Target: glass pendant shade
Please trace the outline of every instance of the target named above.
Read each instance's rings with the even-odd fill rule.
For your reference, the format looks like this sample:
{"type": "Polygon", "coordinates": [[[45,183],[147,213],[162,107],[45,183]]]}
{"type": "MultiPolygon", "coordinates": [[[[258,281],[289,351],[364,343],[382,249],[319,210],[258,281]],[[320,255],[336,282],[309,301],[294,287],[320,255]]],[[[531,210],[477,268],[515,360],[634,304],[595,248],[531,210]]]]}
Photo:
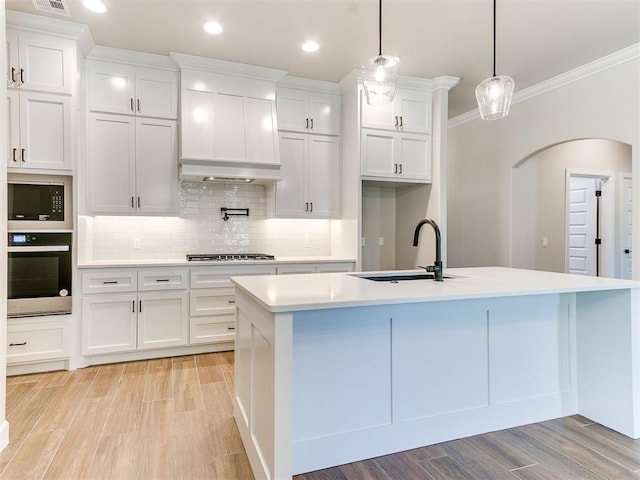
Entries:
{"type": "Polygon", "coordinates": [[[381,105],[389,103],[393,100],[395,93],[397,77],[399,72],[399,58],[386,55],[379,55],[370,59],[363,67],[363,81],[366,100],[369,105],[381,105]]]}
{"type": "Polygon", "coordinates": [[[503,76],[493,76],[481,82],[476,88],[475,93],[481,118],[484,120],[493,120],[503,118],[508,114],[514,89],[514,82],[511,77],[502,75],[503,76]]]}

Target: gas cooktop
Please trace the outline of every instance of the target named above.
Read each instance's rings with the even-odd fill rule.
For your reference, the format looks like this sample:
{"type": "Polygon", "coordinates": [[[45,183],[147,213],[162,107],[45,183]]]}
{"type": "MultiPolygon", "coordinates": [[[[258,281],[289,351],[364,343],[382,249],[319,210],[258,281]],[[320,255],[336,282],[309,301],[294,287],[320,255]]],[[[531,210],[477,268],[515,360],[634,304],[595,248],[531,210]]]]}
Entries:
{"type": "Polygon", "coordinates": [[[212,254],[187,254],[187,261],[235,261],[258,260],[273,260],[276,258],[272,255],[257,253],[235,253],[231,254],[221,253],[216,253],[212,254]]]}

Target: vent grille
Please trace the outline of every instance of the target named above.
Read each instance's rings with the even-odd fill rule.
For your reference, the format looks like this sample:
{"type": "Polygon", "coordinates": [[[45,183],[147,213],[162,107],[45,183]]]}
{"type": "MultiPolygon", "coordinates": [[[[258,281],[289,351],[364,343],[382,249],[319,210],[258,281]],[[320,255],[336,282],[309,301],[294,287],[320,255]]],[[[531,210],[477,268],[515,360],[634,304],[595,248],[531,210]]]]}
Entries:
{"type": "Polygon", "coordinates": [[[32,0],[35,9],[42,12],[49,13],[66,16],[70,16],[70,12],[65,0],[32,0]]]}

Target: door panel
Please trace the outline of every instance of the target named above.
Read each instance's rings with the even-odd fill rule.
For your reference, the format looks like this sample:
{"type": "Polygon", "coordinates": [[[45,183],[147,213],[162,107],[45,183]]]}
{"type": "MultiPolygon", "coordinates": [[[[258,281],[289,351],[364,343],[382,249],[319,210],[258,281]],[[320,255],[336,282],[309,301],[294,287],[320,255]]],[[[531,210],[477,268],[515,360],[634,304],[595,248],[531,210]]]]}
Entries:
{"type": "Polygon", "coordinates": [[[573,274],[590,275],[596,275],[596,247],[595,243],[596,233],[596,211],[595,202],[596,178],[572,177],[570,181],[569,206],[569,251],[568,272],[573,274]]]}

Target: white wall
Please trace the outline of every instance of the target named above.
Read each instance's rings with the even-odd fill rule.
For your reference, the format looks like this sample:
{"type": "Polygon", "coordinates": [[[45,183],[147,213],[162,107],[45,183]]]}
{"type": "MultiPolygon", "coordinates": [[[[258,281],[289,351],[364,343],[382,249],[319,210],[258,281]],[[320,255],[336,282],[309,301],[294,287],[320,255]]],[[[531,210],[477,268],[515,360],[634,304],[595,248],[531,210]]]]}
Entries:
{"type": "MultiPolygon", "coordinates": [[[[611,211],[602,209],[603,226],[608,220],[614,236],[620,234],[617,216],[620,208],[616,208],[619,198],[617,188],[620,175],[631,172],[631,149],[629,145],[609,140],[597,139],[590,139],[569,142],[551,147],[533,156],[512,170],[512,235],[512,267],[565,272],[566,248],[566,172],[610,176],[603,201],[611,204],[611,211]],[[541,242],[543,237],[548,240],[548,246],[544,247],[541,242]],[[607,218],[612,214],[615,218],[607,218]]],[[[613,251],[614,238],[603,238],[602,250],[613,251]]],[[[619,267],[614,268],[612,264],[610,273],[616,273],[619,267]]],[[[602,232],[601,237],[605,237],[606,233],[602,232]]]]}
{"type": "MultiPolygon", "coordinates": [[[[511,199],[511,168],[525,158],[549,146],[576,139],[597,138],[612,139],[631,145],[633,170],[639,173],[640,161],[640,44],[610,57],[618,64],[601,69],[603,61],[593,63],[589,76],[576,79],[579,72],[572,72],[570,81],[547,91],[539,86],[528,91],[540,93],[513,103],[509,117],[495,121],[483,121],[476,117],[467,121],[468,117],[451,120],[449,131],[448,180],[448,230],[447,241],[449,266],[463,266],[510,265],[511,199]]],[[[640,174],[634,176],[634,203],[640,206],[640,174]]],[[[634,211],[634,239],[640,239],[640,208],[634,211]]],[[[640,278],[640,254],[634,257],[634,277],[640,278]]]]}
{"type": "MultiPolygon", "coordinates": [[[[6,327],[7,309],[5,301],[0,301],[0,451],[7,446],[9,439],[9,427],[5,417],[6,407],[6,340],[7,336],[6,327]]],[[[5,82],[0,82],[0,102],[2,114],[0,118],[0,150],[3,154],[2,166],[0,170],[0,198],[7,199],[7,180],[4,155],[7,151],[7,130],[6,99],[7,95],[5,82]]],[[[0,257],[0,299],[7,299],[7,293],[7,215],[6,202],[2,201],[3,208],[0,208],[0,243],[3,253],[0,257]]],[[[0,0],[0,44],[5,45],[6,41],[5,0],[0,0]]],[[[3,54],[0,58],[0,71],[7,72],[7,57],[3,54]]]]}

